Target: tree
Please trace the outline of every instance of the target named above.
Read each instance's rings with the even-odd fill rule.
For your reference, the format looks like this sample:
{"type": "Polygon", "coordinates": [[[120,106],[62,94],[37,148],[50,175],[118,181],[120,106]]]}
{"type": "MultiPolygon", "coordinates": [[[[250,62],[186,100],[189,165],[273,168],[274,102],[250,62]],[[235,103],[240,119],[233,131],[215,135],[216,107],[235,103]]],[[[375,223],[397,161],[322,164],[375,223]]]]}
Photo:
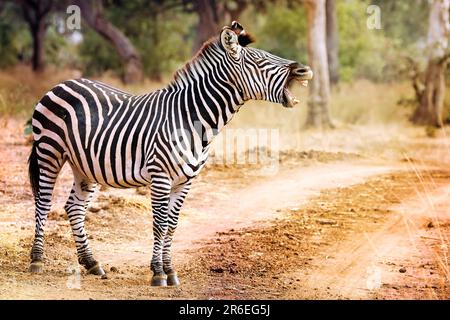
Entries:
{"type": "MultiPolygon", "coordinates": [[[[193,45],[193,52],[196,52],[203,44],[207,40],[217,34],[218,30],[220,30],[223,25],[228,25],[234,20],[238,20],[241,13],[247,8],[249,1],[247,0],[237,0],[233,1],[221,0],[199,0],[197,1],[193,1],[194,5],[194,10],[197,14],[199,19],[198,21],[196,34],[193,45]]],[[[182,1],[186,3],[186,0],[182,1]]]]}
{"type": "Polygon", "coordinates": [[[308,50],[309,64],[314,72],[314,76],[311,82],[308,104],[308,112],[305,127],[334,127],[331,121],[329,109],[330,84],[327,53],[326,36],[326,15],[325,0],[304,0],[307,11],[308,21],[308,50]]]}
{"type": "Polygon", "coordinates": [[[332,85],[336,85],[339,80],[339,70],[338,47],[338,27],[337,23],[336,2],[335,0],[326,0],[326,34],[327,50],[328,64],[330,83],[332,85]]]}
{"type": "Polygon", "coordinates": [[[199,20],[197,25],[196,36],[193,45],[193,51],[197,51],[201,47],[203,43],[207,40],[216,32],[217,32],[219,23],[218,18],[215,1],[213,0],[197,0],[195,7],[195,11],[197,12],[199,20]]]}
{"type": "Polygon", "coordinates": [[[47,16],[51,10],[52,6],[52,0],[24,0],[19,2],[22,6],[23,14],[25,20],[29,26],[33,41],[32,67],[34,71],[40,71],[44,68],[45,54],[45,50],[44,45],[45,35],[47,26],[45,21],[47,16]]]}
{"type": "Polygon", "coordinates": [[[106,39],[112,43],[116,49],[124,64],[124,83],[131,83],[139,81],[143,78],[141,58],[134,46],[125,35],[105,18],[103,12],[103,6],[101,1],[75,0],[74,3],[80,7],[83,19],[87,22],[87,24],[106,39]]]}
{"type": "Polygon", "coordinates": [[[413,122],[419,124],[426,124],[441,127],[443,123],[442,117],[443,111],[445,88],[445,73],[448,57],[447,49],[448,45],[448,37],[450,33],[449,16],[450,0],[434,0],[431,4],[429,16],[429,21],[427,41],[428,57],[427,68],[425,74],[425,86],[423,92],[420,93],[420,99],[419,104],[412,117],[413,122]]]}

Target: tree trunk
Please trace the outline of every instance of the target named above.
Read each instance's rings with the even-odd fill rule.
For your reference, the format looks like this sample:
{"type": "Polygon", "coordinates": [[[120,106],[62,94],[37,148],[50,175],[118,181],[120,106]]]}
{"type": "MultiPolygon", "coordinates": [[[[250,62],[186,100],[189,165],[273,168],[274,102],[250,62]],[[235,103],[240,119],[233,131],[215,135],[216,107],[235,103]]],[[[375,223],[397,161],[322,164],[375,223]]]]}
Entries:
{"type": "Polygon", "coordinates": [[[249,4],[248,0],[237,0],[232,2],[211,0],[199,0],[195,2],[195,10],[199,18],[199,21],[197,25],[197,30],[193,45],[193,52],[195,53],[202,47],[203,43],[219,33],[223,25],[229,25],[234,20],[238,20],[242,12],[247,8],[249,4]]]}
{"type": "Polygon", "coordinates": [[[29,26],[33,42],[32,69],[35,71],[41,71],[44,69],[45,59],[45,49],[44,44],[46,29],[46,25],[45,20],[52,7],[52,0],[25,0],[19,2],[22,6],[24,17],[29,26]]]}
{"type": "Polygon", "coordinates": [[[197,52],[201,47],[205,41],[206,41],[217,33],[219,29],[219,23],[217,18],[216,5],[215,0],[196,0],[195,10],[197,13],[199,20],[197,26],[197,30],[193,45],[193,52],[197,52]]]}
{"type": "Polygon", "coordinates": [[[41,71],[44,69],[44,65],[45,49],[44,44],[46,28],[44,18],[37,23],[37,25],[31,31],[32,36],[33,40],[33,48],[32,63],[32,67],[34,71],[41,71]]]}
{"type": "Polygon", "coordinates": [[[327,45],[328,67],[329,71],[330,85],[336,85],[339,80],[339,71],[338,48],[338,27],[337,23],[336,2],[335,0],[326,0],[326,37],[327,45]]]}
{"type": "Polygon", "coordinates": [[[448,58],[446,52],[448,44],[448,37],[450,32],[449,19],[450,0],[434,0],[431,6],[429,17],[428,38],[428,63],[425,76],[425,88],[421,96],[419,104],[412,117],[412,121],[417,124],[422,124],[431,125],[439,127],[443,125],[442,119],[445,90],[445,71],[448,58]]]}
{"type": "Polygon", "coordinates": [[[308,112],[305,127],[326,127],[333,128],[334,126],[331,121],[328,102],[329,102],[330,88],[326,41],[326,23],[325,0],[304,0],[306,6],[308,18],[308,50],[309,64],[314,72],[314,76],[311,82],[310,91],[308,102],[308,112]]]}
{"type": "Polygon", "coordinates": [[[106,39],[112,43],[116,49],[124,64],[124,74],[123,81],[126,83],[132,83],[140,81],[143,77],[142,68],[142,64],[140,56],[137,51],[127,37],[118,29],[114,25],[107,21],[103,15],[103,7],[101,1],[75,0],[74,3],[80,7],[83,19],[87,22],[87,24],[106,39]]]}

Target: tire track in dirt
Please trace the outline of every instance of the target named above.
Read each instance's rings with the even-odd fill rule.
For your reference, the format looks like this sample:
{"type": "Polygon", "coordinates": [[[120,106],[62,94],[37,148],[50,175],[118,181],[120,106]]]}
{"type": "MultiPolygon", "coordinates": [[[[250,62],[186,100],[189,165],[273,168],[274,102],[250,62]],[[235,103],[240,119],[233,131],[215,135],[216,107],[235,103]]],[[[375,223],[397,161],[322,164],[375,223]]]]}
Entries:
{"type": "Polygon", "coordinates": [[[350,299],[369,299],[373,298],[384,299],[398,298],[403,299],[430,299],[435,298],[448,299],[450,295],[449,286],[448,259],[446,247],[449,243],[448,230],[440,229],[439,224],[450,222],[450,185],[445,185],[435,190],[424,193],[418,192],[416,196],[390,208],[393,212],[381,228],[374,232],[363,232],[342,243],[333,246],[311,262],[314,267],[314,272],[307,274],[301,269],[289,276],[303,278],[304,290],[310,289],[314,298],[327,299],[339,298],[350,299]],[[434,277],[430,276],[429,270],[423,270],[424,266],[431,263],[433,257],[441,260],[440,271],[436,271],[434,277]],[[440,252],[431,252],[427,239],[436,240],[442,245],[440,252]],[[434,230],[429,230],[426,225],[438,227],[434,230]],[[436,287],[443,280],[441,288],[436,287]]]}
{"type": "Polygon", "coordinates": [[[275,221],[273,225],[261,228],[250,228],[219,234],[216,239],[208,242],[196,255],[200,262],[190,270],[209,270],[204,276],[210,287],[203,293],[204,297],[258,299],[262,298],[309,299],[403,299],[407,298],[418,299],[428,298],[449,299],[450,287],[448,267],[450,224],[449,208],[450,172],[436,170],[419,172],[405,171],[370,178],[364,183],[343,188],[323,190],[320,196],[314,198],[302,207],[286,214],[285,218],[275,221]]]}
{"type": "Polygon", "coordinates": [[[204,191],[199,192],[198,198],[194,195],[187,201],[185,210],[190,212],[189,218],[181,221],[175,238],[174,247],[176,253],[182,254],[184,250],[191,250],[201,244],[203,240],[213,237],[216,233],[236,229],[266,225],[283,215],[280,211],[286,208],[297,208],[308,201],[312,197],[317,195],[324,189],[342,187],[360,183],[372,176],[389,172],[394,170],[394,166],[376,166],[355,163],[351,166],[347,163],[336,163],[334,164],[323,164],[312,167],[305,167],[281,170],[276,176],[256,179],[256,181],[236,190],[228,190],[224,192],[227,196],[219,198],[208,205],[203,205],[201,195],[204,191]]]}
{"type": "MultiPolygon", "coordinates": [[[[292,207],[297,208],[308,201],[312,197],[318,195],[322,189],[338,188],[360,183],[372,176],[389,172],[396,168],[392,166],[377,166],[355,162],[351,164],[345,163],[322,164],[312,167],[306,167],[282,169],[275,176],[242,178],[239,184],[221,186],[211,181],[203,183],[198,186],[194,184],[183,208],[173,244],[175,263],[182,263],[186,258],[186,250],[190,251],[202,245],[203,241],[213,237],[216,233],[236,229],[266,225],[278,217],[282,216],[281,209],[292,207]]],[[[109,243],[96,244],[96,250],[101,260],[110,263],[121,263],[125,257],[129,263],[144,264],[148,262],[151,247],[146,242],[133,242],[132,246],[134,253],[132,259],[126,258],[130,253],[130,243],[125,243],[114,246],[114,254],[110,254],[111,250],[109,243]]]]}

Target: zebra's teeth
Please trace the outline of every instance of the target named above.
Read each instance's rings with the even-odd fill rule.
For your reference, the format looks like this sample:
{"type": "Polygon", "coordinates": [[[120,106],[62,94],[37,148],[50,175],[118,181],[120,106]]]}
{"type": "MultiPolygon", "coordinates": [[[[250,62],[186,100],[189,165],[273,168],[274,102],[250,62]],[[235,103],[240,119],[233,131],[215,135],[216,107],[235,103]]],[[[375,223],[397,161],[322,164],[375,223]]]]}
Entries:
{"type": "Polygon", "coordinates": [[[307,87],[308,85],[308,80],[301,80],[300,83],[302,86],[307,87]]]}
{"type": "Polygon", "coordinates": [[[288,108],[292,108],[293,107],[300,102],[286,87],[284,90],[284,95],[286,100],[284,106],[288,108]]]}

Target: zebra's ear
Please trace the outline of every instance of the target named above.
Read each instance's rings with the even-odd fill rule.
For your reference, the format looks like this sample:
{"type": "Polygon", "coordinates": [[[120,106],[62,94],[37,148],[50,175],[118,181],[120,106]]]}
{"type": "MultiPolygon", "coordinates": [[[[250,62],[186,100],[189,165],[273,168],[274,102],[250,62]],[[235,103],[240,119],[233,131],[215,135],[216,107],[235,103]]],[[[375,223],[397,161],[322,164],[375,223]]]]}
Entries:
{"type": "Polygon", "coordinates": [[[247,46],[249,44],[253,43],[255,40],[253,36],[247,32],[239,22],[235,21],[233,21],[230,28],[238,35],[238,43],[243,47],[247,46]]]}
{"type": "Polygon", "coordinates": [[[229,27],[224,27],[221,32],[220,37],[221,44],[227,52],[228,51],[231,55],[235,56],[239,55],[241,49],[242,49],[240,45],[239,46],[238,35],[229,27]]]}

